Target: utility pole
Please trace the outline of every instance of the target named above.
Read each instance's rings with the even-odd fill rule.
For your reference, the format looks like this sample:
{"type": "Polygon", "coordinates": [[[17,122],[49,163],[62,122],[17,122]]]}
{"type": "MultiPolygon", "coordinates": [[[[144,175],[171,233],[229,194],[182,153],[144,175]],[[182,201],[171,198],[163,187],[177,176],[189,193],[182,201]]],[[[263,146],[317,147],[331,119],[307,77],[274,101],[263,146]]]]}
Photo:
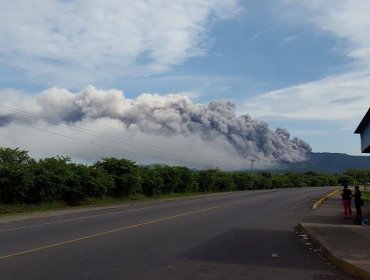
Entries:
{"type": "Polygon", "coordinates": [[[249,159],[249,160],[251,163],[251,176],[250,189],[253,189],[253,172],[254,162],[257,160],[255,155],[253,154],[252,154],[249,159]]]}
{"type": "Polygon", "coordinates": [[[251,172],[253,176],[253,170],[254,162],[258,159],[256,159],[255,155],[251,155],[249,160],[251,163],[251,172]]]}

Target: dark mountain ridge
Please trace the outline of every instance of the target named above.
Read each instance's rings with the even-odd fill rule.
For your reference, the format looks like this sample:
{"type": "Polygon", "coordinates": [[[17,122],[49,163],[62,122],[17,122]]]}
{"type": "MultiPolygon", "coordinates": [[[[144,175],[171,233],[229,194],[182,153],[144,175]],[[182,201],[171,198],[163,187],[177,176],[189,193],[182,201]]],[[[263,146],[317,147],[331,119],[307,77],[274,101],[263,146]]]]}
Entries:
{"type": "Polygon", "coordinates": [[[331,173],[341,173],[349,169],[370,169],[370,156],[355,156],[342,153],[312,153],[312,152],[308,154],[308,160],[303,162],[291,163],[286,164],[282,169],[287,170],[294,172],[305,172],[309,171],[331,173]]]}

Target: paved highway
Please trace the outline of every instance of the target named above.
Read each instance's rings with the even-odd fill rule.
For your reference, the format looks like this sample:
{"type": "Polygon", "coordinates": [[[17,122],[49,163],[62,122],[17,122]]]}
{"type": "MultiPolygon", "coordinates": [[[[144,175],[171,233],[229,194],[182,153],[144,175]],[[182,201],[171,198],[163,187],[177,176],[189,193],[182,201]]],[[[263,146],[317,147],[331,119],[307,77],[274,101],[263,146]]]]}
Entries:
{"type": "Polygon", "coordinates": [[[307,247],[295,232],[294,228],[303,216],[310,215],[310,207],[322,194],[330,192],[331,188],[303,188],[229,193],[177,200],[150,202],[127,205],[112,209],[99,210],[11,222],[0,222],[0,279],[179,279],[353,279],[323,262],[307,247]],[[277,254],[278,258],[273,258],[271,254],[277,254]]]}

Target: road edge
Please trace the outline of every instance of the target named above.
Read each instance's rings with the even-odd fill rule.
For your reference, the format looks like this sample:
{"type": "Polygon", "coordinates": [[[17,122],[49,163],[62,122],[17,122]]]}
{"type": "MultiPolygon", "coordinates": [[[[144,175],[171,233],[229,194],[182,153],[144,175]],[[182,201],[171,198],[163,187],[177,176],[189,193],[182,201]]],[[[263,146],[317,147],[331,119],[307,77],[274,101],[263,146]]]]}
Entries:
{"type": "Polygon", "coordinates": [[[325,201],[336,194],[341,190],[338,189],[336,190],[335,190],[328,194],[324,197],[319,200],[313,204],[312,209],[315,210],[319,208],[324,202],[325,201]]]}
{"type": "MultiPolygon", "coordinates": [[[[322,251],[327,257],[334,265],[350,275],[358,278],[359,279],[370,279],[370,273],[366,270],[365,270],[360,267],[355,265],[349,261],[339,256],[339,254],[335,253],[335,249],[330,246],[325,240],[320,237],[320,235],[315,233],[314,229],[310,229],[309,226],[305,226],[305,223],[299,221],[298,225],[298,229],[302,232],[306,233],[312,242],[317,244],[322,247],[322,251]]],[[[336,194],[341,190],[337,189],[328,194],[313,204],[312,209],[315,210],[319,208],[325,201],[336,194]]]]}
{"type": "Polygon", "coordinates": [[[330,246],[325,240],[321,239],[319,235],[315,233],[313,229],[309,229],[303,222],[299,222],[298,225],[299,230],[307,235],[313,243],[315,243],[322,247],[322,251],[327,257],[334,265],[350,275],[364,280],[370,279],[370,272],[360,267],[355,265],[348,260],[341,258],[336,252],[335,254],[335,249],[330,246]]]}

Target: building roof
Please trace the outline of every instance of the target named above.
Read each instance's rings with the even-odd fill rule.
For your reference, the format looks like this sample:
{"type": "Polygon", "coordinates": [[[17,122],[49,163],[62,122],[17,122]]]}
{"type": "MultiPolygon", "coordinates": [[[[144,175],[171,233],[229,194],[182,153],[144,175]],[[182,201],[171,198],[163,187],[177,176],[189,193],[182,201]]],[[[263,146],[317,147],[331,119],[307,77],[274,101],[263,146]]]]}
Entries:
{"type": "Polygon", "coordinates": [[[356,134],[360,134],[369,124],[370,126],[370,107],[360,123],[355,131],[356,134]]]}
{"type": "Polygon", "coordinates": [[[370,153],[370,146],[366,147],[368,148],[364,148],[366,149],[361,152],[363,153],[370,153]]]}

